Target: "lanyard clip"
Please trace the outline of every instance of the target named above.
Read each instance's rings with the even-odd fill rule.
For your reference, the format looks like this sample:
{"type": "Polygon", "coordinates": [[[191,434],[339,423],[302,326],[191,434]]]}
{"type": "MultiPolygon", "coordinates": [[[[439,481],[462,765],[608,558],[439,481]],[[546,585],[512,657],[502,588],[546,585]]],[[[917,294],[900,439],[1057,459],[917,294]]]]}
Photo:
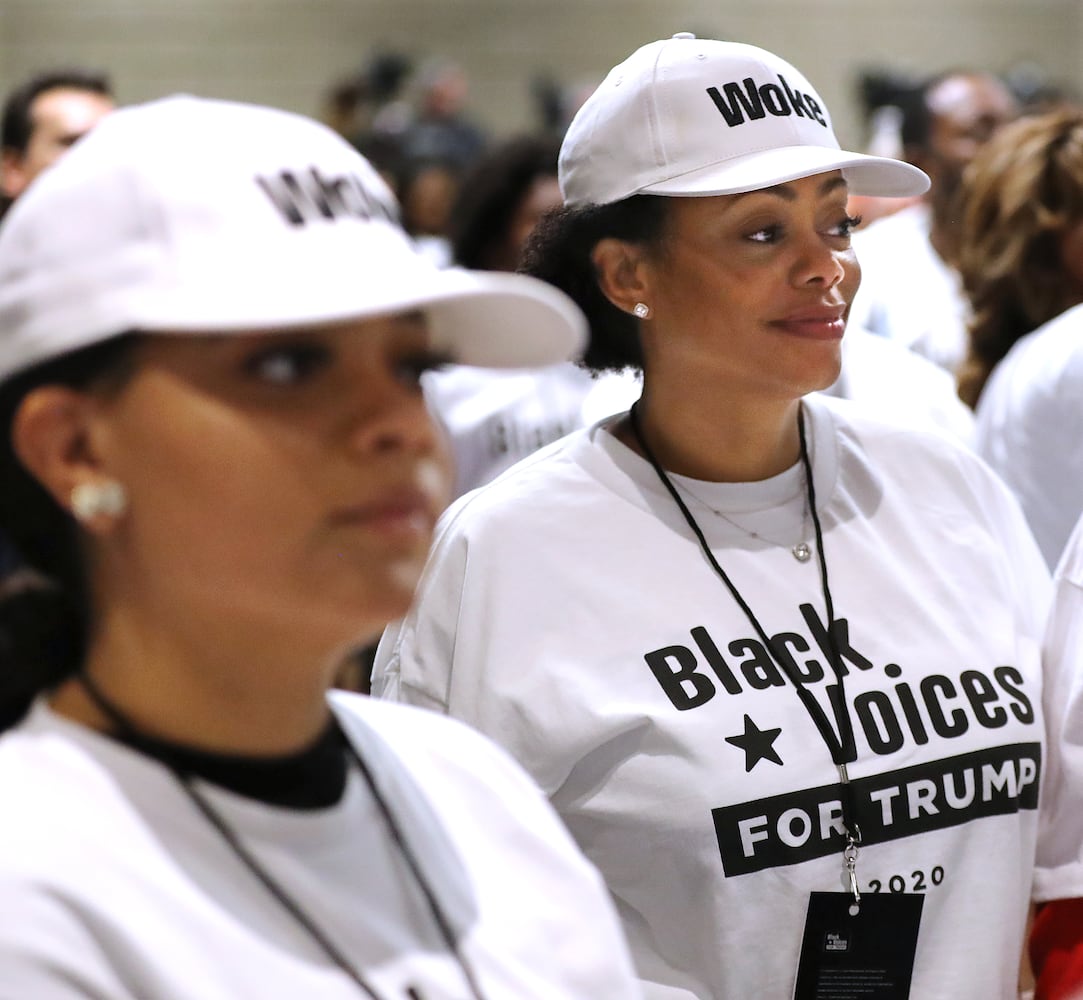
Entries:
{"type": "Polygon", "coordinates": [[[846,843],[843,851],[844,867],[842,879],[843,885],[853,896],[853,902],[849,909],[851,917],[859,913],[861,899],[856,872],[858,853],[858,846],[862,841],[861,831],[854,816],[852,788],[845,763],[838,763],[838,769],[842,794],[843,821],[846,843]]]}
{"type": "Polygon", "coordinates": [[[850,914],[856,916],[860,908],[861,897],[856,872],[856,866],[859,852],[857,846],[860,841],[860,833],[858,829],[856,839],[853,834],[847,832],[847,842],[843,852],[844,862],[843,884],[853,896],[853,903],[850,908],[850,914]]]}

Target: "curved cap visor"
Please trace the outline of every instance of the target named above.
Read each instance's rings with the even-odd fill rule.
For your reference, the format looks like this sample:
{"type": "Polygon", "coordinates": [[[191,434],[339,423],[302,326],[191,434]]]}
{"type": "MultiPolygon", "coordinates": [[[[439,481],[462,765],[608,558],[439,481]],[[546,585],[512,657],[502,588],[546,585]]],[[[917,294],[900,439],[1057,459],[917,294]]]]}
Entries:
{"type": "Polygon", "coordinates": [[[421,310],[430,320],[434,348],[456,362],[491,367],[535,367],[574,358],[586,340],[586,320],[570,298],[544,282],[523,275],[439,269],[416,249],[399,224],[392,194],[367,161],[327,127],[284,111],[178,96],[113,112],[20,197],[0,227],[0,377],[128,331],[195,333],[286,329],[421,310]]]}
{"type": "Polygon", "coordinates": [[[898,160],[813,146],[796,146],[766,150],[710,165],[639,189],[637,193],[679,196],[706,196],[744,193],[822,173],[841,170],[852,194],[882,197],[902,197],[920,195],[929,188],[929,177],[918,168],[898,160]],[[768,184],[764,184],[764,177],[773,178],[768,184]]]}
{"type": "Polygon", "coordinates": [[[457,270],[443,271],[419,305],[424,308],[430,320],[432,344],[437,351],[446,351],[457,363],[498,368],[513,367],[536,367],[577,358],[587,342],[587,325],[584,315],[568,296],[546,283],[521,275],[495,272],[483,274],[457,270]]]}

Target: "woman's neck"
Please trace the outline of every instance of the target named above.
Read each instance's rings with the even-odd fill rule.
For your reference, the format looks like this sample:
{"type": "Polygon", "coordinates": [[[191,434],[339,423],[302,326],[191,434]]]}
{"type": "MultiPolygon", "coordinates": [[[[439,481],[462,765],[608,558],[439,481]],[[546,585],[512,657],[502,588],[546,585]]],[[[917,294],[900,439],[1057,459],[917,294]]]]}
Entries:
{"type": "MultiPolygon", "coordinates": [[[[161,630],[144,630],[116,615],[108,617],[92,640],[83,669],[98,688],[140,734],[207,752],[257,756],[290,754],[312,743],[326,727],[329,713],[325,695],[333,677],[333,663],[313,665],[312,656],[306,661],[295,649],[285,650],[271,642],[243,644],[205,633],[194,636],[169,635],[161,630]]],[[[116,728],[75,678],[58,687],[51,700],[56,712],[104,732],[116,728]]]]}
{"type": "MultiPolygon", "coordinates": [[[[720,398],[707,402],[685,398],[668,400],[646,387],[636,410],[640,429],[650,451],[667,471],[697,479],[719,482],[754,482],[770,478],[793,466],[800,459],[800,441],[798,429],[799,400],[753,406],[735,406],[720,398]]],[[[616,437],[639,454],[646,457],[630,420],[623,418],[610,428],[616,437]]]]}

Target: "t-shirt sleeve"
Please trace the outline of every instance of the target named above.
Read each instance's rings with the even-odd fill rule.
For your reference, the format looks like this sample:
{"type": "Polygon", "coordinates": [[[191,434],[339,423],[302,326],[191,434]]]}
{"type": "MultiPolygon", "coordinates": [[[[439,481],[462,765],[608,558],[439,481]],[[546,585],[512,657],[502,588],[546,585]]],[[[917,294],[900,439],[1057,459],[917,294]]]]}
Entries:
{"type": "Polygon", "coordinates": [[[1045,692],[1043,700],[1047,730],[1048,752],[1043,787],[1034,898],[1039,901],[1083,896],[1083,723],[1083,519],[1074,532],[1055,575],[1055,595],[1043,645],[1045,672],[1045,692]]]}
{"type": "MultiPolygon", "coordinates": [[[[1003,478],[1019,500],[1049,567],[1056,565],[1083,505],[1083,449],[1079,448],[1078,401],[1083,390],[1083,350],[1076,350],[1055,365],[1054,375],[1045,370],[1052,365],[1038,364],[1028,352],[1010,355],[995,369],[976,409],[975,449],[1003,478]]],[[[1042,337],[1059,332],[1051,329],[1042,337]]]]}
{"type": "Polygon", "coordinates": [[[1005,562],[1010,569],[1017,616],[1016,626],[1018,634],[1037,641],[1041,641],[1052,599],[1052,584],[1050,572],[1018,501],[999,476],[992,472],[983,460],[977,459],[968,452],[961,452],[967,459],[967,478],[987,521],[990,532],[1004,552],[1005,562]]]}
{"type": "Polygon", "coordinates": [[[137,1000],[122,984],[89,929],[69,906],[45,889],[22,885],[0,884],[0,1000],[27,1000],[31,998],[54,1000],[106,1000],[137,1000]]]}
{"type": "Polygon", "coordinates": [[[377,646],[371,676],[371,694],[378,698],[410,704],[444,713],[448,713],[450,674],[455,652],[456,638],[468,558],[468,541],[460,529],[456,513],[462,503],[452,506],[442,519],[411,609],[403,619],[388,626],[377,646]]]}

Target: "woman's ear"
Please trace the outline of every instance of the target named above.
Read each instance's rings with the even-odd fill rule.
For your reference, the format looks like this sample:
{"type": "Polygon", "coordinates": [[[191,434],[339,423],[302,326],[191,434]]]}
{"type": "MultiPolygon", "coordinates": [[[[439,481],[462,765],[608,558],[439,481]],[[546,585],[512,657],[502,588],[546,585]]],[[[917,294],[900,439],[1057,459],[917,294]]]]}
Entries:
{"type": "Polygon", "coordinates": [[[60,507],[73,513],[88,530],[103,531],[109,528],[122,509],[107,505],[85,517],[88,505],[78,502],[79,498],[103,489],[114,492],[119,486],[103,467],[95,443],[95,420],[99,410],[95,397],[62,385],[45,385],[32,390],[22,399],[12,423],[12,446],[17,457],[60,507]]]}
{"type": "Polygon", "coordinates": [[[599,286],[606,297],[620,310],[635,314],[637,305],[651,302],[649,281],[646,271],[646,252],[642,245],[613,238],[604,238],[595,245],[591,255],[599,286]]]}

